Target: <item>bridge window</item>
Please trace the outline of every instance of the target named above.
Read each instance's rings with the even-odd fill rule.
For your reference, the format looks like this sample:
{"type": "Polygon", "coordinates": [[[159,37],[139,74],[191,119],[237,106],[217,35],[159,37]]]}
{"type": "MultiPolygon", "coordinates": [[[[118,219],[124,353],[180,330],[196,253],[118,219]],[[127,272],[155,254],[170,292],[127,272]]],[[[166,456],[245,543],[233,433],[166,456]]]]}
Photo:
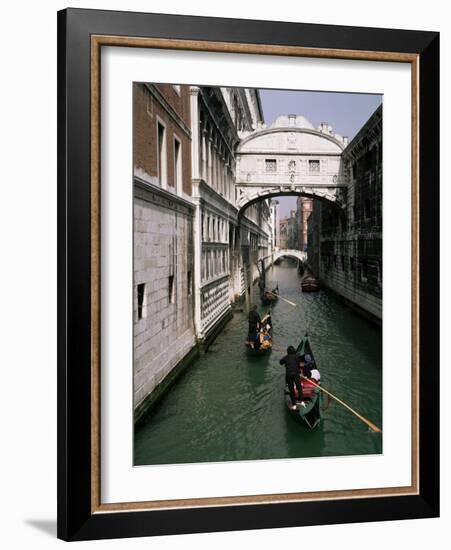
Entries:
{"type": "Polygon", "coordinates": [[[277,163],[276,159],[265,159],[265,168],[266,172],[273,172],[273,173],[277,171],[277,163]]]}
{"type": "Polygon", "coordinates": [[[309,172],[320,172],[320,161],[318,160],[309,160],[309,172]]]}

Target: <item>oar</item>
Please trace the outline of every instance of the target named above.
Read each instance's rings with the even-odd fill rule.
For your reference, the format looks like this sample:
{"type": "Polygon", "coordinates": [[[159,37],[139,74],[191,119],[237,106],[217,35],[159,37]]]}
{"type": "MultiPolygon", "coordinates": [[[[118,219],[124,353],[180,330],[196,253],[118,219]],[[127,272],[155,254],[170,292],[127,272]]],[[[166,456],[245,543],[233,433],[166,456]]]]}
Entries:
{"type": "Polygon", "coordinates": [[[272,292],[268,290],[264,291],[269,294],[273,294],[271,295],[276,296],[279,298],[280,298],[291,305],[295,307],[298,305],[296,304],[285,298],[284,298],[278,294],[272,292]]]}
{"type": "Polygon", "coordinates": [[[363,422],[369,426],[374,432],[381,433],[379,432],[383,431],[370,421],[358,413],[348,405],[337,397],[325,389],[321,386],[317,384],[312,380],[301,375],[304,380],[308,380],[311,383],[316,387],[334,399],[347,409],[363,422]]]}

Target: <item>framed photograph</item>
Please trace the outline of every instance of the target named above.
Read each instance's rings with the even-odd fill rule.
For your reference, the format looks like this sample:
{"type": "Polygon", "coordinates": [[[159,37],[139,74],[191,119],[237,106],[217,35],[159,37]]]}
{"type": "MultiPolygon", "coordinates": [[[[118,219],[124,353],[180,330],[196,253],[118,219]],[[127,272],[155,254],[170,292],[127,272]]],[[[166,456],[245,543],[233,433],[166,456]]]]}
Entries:
{"type": "Polygon", "coordinates": [[[58,13],[58,199],[59,203],[58,534],[64,541],[434,517],[439,515],[439,311],[438,280],[439,34],[432,32],[70,9],[58,13]]]}

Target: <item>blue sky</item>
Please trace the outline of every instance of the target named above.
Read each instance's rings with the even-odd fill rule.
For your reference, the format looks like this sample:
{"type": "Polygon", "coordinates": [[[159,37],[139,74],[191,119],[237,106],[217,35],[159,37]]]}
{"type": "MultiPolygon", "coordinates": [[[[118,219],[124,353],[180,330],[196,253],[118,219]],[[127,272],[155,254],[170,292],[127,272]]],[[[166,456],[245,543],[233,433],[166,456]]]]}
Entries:
{"type": "MultiPolygon", "coordinates": [[[[382,95],[376,94],[362,94],[327,92],[296,91],[278,90],[268,90],[260,89],[260,94],[265,121],[268,127],[278,115],[296,114],[303,115],[316,127],[322,122],[328,122],[332,127],[334,132],[346,136],[351,140],[372,114],[382,102],[382,95]]],[[[280,217],[288,216],[290,209],[296,209],[296,197],[279,197],[280,217]]]]}

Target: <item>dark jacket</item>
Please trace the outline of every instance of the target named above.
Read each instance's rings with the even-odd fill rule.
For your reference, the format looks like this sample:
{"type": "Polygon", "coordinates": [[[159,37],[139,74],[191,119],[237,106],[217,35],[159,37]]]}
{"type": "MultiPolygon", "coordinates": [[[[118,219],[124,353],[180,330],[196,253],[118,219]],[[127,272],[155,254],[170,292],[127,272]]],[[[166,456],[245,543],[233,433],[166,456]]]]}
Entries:
{"type": "Polygon", "coordinates": [[[286,376],[299,376],[300,372],[299,368],[300,358],[298,354],[288,354],[280,360],[280,365],[285,365],[286,371],[286,376]]]}
{"type": "Polygon", "coordinates": [[[260,314],[256,311],[251,311],[249,314],[249,331],[256,329],[257,329],[257,325],[261,322],[260,314]]]}

